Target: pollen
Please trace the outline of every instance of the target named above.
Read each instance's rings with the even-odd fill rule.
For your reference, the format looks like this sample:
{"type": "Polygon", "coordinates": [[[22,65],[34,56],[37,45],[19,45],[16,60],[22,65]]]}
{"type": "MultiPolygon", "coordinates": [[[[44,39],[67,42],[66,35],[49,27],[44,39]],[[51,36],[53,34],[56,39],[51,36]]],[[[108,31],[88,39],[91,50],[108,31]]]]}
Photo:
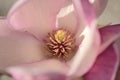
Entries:
{"type": "Polygon", "coordinates": [[[73,34],[66,30],[62,29],[59,29],[57,30],[50,33],[49,32],[45,40],[45,43],[47,51],[49,51],[49,54],[46,56],[50,57],[55,58],[66,61],[67,60],[71,59],[71,58],[74,54],[73,55],[75,48],[75,39],[73,34]]]}
{"type": "Polygon", "coordinates": [[[67,34],[66,32],[62,30],[58,30],[55,35],[55,38],[58,43],[61,43],[65,41],[67,34]]]}

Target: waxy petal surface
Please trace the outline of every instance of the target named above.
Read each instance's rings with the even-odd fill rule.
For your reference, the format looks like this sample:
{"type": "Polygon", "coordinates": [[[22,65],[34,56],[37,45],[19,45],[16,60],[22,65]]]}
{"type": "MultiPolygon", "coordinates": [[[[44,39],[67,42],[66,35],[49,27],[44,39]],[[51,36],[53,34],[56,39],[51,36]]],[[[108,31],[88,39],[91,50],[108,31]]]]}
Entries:
{"type": "Polygon", "coordinates": [[[116,46],[112,44],[113,45],[111,45],[100,55],[99,56],[96,61],[94,65],[90,71],[84,76],[84,80],[115,80],[117,70],[118,70],[119,59],[118,46],[116,46]]]}
{"type": "MultiPolygon", "coordinates": [[[[71,0],[60,0],[62,1],[53,0],[51,4],[51,0],[49,3],[49,0],[19,0],[13,7],[10,11],[8,16],[9,20],[9,21],[13,26],[16,30],[17,29],[24,31],[27,31],[37,36],[38,38],[45,35],[45,34],[49,32],[54,28],[56,27],[55,22],[57,14],[61,8],[68,6],[74,5],[73,4],[71,0]],[[41,34],[42,32],[42,36],[41,34]]],[[[60,18],[58,21],[59,25],[59,27],[67,28],[68,30],[76,32],[76,30],[79,28],[76,28],[77,23],[77,19],[76,19],[77,17],[75,13],[72,9],[73,8],[68,8],[67,11],[71,11],[68,15],[65,16],[60,18]]],[[[95,9],[96,10],[100,9],[101,10],[95,12],[99,12],[101,13],[104,8],[102,5],[103,8],[99,8],[98,5],[99,4],[103,3],[104,7],[105,6],[107,2],[107,0],[102,1],[100,0],[95,0],[95,1],[93,0],[94,2],[92,4],[95,9]]],[[[78,22],[82,25],[84,25],[83,21],[81,20],[78,22]]],[[[83,28],[81,25],[79,33],[80,32],[82,31],[84,27],[83,28]]],[[[62,13],[66,13],[66,11],[64,12],[62,13]]],[[[88,11],[85,13],[89,13],[88,11]]],[[[91,0],[89,0],[91,1],[93,1],[91,0]]],[[[93,17],[92,15],[91,17],[93,17]]],[[[88,16],[87,17],[88,19],[88,16]]]]}
{"type": "Polygon", "coordinates": [[[99,34],[96,28],[95,23],[95,15],[93,11],[93,7],[89,1],[87,0],[73,0],[75,8],[78,14],[78,21],[81,20],[84,22],[84,31],[77,37],[84,36],[84,38],[82,42],[79,46],[78,50],[76,54],[71,62],[71,68],[69,73],[68,74],[68,75],[73,76],[81,76],[87,72],[92,66],[96,59],[98,55],[98,52],[97,54],[99,47],[100,43],[100,39],[99,34]],[[89,13],[89,14],[87,13],[88,11],[89,13]]]}
{"type": "Polygon", "coordinates": [[[9,66],[18,65],[25,63],[29,63],[34,61],[38,61],[42,59],[43,58],[41,50],[41,45],[39,41],[38,41],[32,36],[28,34],[15,31],[11,29],[9,24],[8,24],[6,20],[0,20],[0,70],[5,68],[9,66]]]}
{"type": "Polygon", "coordinates": [[[43,61],[30,64],[22,65],[18,67],[18,66],[10,68],[7,69],[7,72],[11,74],[15,80],[22,80],[20,79],[25,80],[64,80],[66,79],[66,75],[64,74],[66,74],[68,69],[67,66],[59,61],[52,59],[50,60],[45,60],[43,61]]]}
{"type": "MultiPolygon", "coordinates": [[[[40,38],[44,36],[44,34],[48,33],[50,31],[54,28],[55,28],[55,16],[61,7],[61,6],[63,2],[55,0],[52,1],[54,2],[49,4],[49,0],[36,0],[36,2],[32,0],[29,1],[27,0],[24,3],[24,1],[18,6],[11,11],[8,17],[10,22],[14,28],[19,29],[17,30],[27,31],[35,35],[39,38],[40,36],[40,38]],[[58,6],[56,11],[53,10],[53,13],[50,9],[50,8],[53,9],[56,5],[58,6]],[[49,5],[53,5],[51,6],[50,6],[49,10],[45,8],[49,7],[49,5]],[[32,11],[30,15],[30,12],[27,10],[31,10],[32,11]],[[43,3],[48,4],[47,7],[43,3]],[[54,12],[54,17],[53,15],[54,12]],[[47,1],[47,3],[45,2],[47,1]],[[35,9],[35,13],[34,11],[35,9]],[[41,8],[43,9],[40,9],[41,8]],[[47,11],[44,11],[45,10],[47,11]],[[48,13],[50,14],[47,14],[48,13]],[[44,26],[46,27],[43,27],[44,26]]],[[[77,20],[79,21],[77,22],[81,21],[81,24],[82,22],[85,29],[83,30],[86,31],[86,28],[88,32],[83,34],[85,37],[85,39],[82,44],[83,44],[82,47],[84,47],[84,49],[82,48],[78,50],[77,54],[80,54],[79,56],[81,56],[81,54],[82,54],[82,57],[80,63],[80,65],[78,64],[76,69],[74,70],[76,71],[78,67],[79,66],[80,66],[84,63],[88,63],[90,62],[90,65],[88,65],[84,68],[85,65],[81,67],[77,75],[80,76],[87,72],[91,66],[96,58],[98,54],[93,54],[96,53],[97,49],[95,50],[94,51],[94,47],[98,48],[99,43],[99,35],[96,30],[95,28],[95,24],[94,19],[95,21],[95,16],[92,9],[91,5],[88,0],[81,0],[81,3],[84,3],[81,6],[84,8],[79,10],[81,10],[80,12],[78,9],[78,15],[79,19],[81,18],[81,20],[77,20]],[[89,52],[92,53],[91,57],[88,56],[90,55],[84,54],[83,55],[82,53],[87,53],[89,52]],[[90,58],[86,61],[85,62],[85,58],[86,56],[90,58]],[[93,41],[93,37],[96,36],[98,36],[95,39],[96,41],[93,41]],[[81,71],[82,69],[84,71],[81,71]],[[80,70],[81,72],[79,73],[80,70]],[[82,17],[80,17],[81,15],[82,17]],[[96,42],[97,40],[98,42],[96,42]],[[89,46],[89,50],[88,48],[89,46]]],[[[79,59],[78,61],[76,60],[75,62],[79,62],[79,59]]],[[[79,48],[82,46],[80,44],[79,48]]],[[[82,25],[79,25],[80,28],[82,25]]],[[[79,5],[79,4],[77,6],[81,7],[79,5]]],[[[80,31],[79,35],[81,33],[80,31]]],[[[72,63],[74,64],[74,62],[72,63]]],[[[76,66],[72,66],[74,67],[76,66]]],[[[74,20],[74,17],[73,18],[74,20]]],[[[73,72],[74,74],[74,71],[73,72]]]]}
{"type": "Polygon", "coordinates": [[[56,22],[55,24],[57,14],[63,5],[64,1],[65,0],[21,0],[17,2],[15,6],[13,6],[13,10],[12,8],[10,12],[8,15],[9,20],[10,24],[12,24],[13,27],[18,30],[27,31],[31,33],[36,36],[38,37],[36,38],[40,38],[44,36],[49,32],[55,28],[56,26],[56,22]]]}
{"type": "Polygon", "coordinates": [[[109,25],[99,29],[101,37],[101,46],[99,52],[100,53],[101,53],[114,41],[120,36],[120,24],[115,24],[117,25],[109,25]]]}
{"type": "Polygon", "coordinates": [[[100,29],[99,29],[101,36],[102,41],[101,42],[101,46],[99,52],[100,55],[98,57],[94,65],[90,71],[84,76],[85,78],[85,80],[97,80],[95,79],[100,80],[115,80],[117,69],[118,71],[119,57],[120,49],[119,51],[120,43],[120,39],[119,41],[120,33],[120,26],[119,24],[117,25],[109,25],[100,29]]]}
{"type": "Polygon", "coordinates": [[[90,29],[86,29],[82,34],[86,36],[83,40],[81,44],[78,49],[77,53],[76,54],[71,62],[71,70],[70,74],[72,71],[73,74],[71,75],[77,76],[81,76],[85,74],[85,73],[89,71],[89,70],[92,66],[94,63],[96,59],[99,54],[98,52],[99,46],[99,42],[96,41],[99,41],[99,34],[96,32],[93,33],[96,35],[93,35],[92,34],[89,30],[90,29]],[[92,35],[92,38],[91,36],[89,35],[92,35]],[[94,36],[96,37],[93,38],[93,37],[94,36]],[[95,42],[92,42],[93,40],[95,42]],[[89,42],[90,40],[91,42],[89,42]],[[72,62],[73,60],[73,64],[72,62]]]}
{"type": "Polygon", "coordinates": [[[57,16],[58,21],[57,19],[58,23],[58,27],[66,29],[74,33],[77,26],[77,18],[75,13],[73,4],[71,0],[66,0],[64,4],[64,6],[60,11],[57,16]]]}

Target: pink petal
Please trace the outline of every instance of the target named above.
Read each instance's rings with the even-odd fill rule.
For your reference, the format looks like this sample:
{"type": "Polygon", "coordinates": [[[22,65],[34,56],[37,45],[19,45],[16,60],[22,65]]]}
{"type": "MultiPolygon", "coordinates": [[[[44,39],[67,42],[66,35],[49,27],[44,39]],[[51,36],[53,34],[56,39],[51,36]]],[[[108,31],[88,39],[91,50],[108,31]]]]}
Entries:
{"type": "Polygon", "coordinates": [[[109,25],[100,29],[99,29],[101,36],[102,41],[100,51],[99,49],[99,53],[101,53],[114,41],[120,36],[120,24],[116,25],[109,25]]]}
{"type": "Polygon", "coordinates": [[[80,45],[78,50],[72,61],[70,62],[71,68],[70,66],[70,70],[68,74],[70,76],[81,76],[87,72],[92,66],[95,61],[97,56],[98,56],[98,51],[100,43],[100,37],[98,32],[97,31],[95,24],[95,17],[92,9],[93,9],[91,4],[90,4],[88,0],[81,1],[79,0],[73,0],[76,10],[78,14],[78,18],[83,20],[85,25],[84,24],[85,29],[84,30],[81,34],[82,35],[78,35],[78,39],[80,36],[84,36],[84,38],[81,44],[80,45]],[[87,10],[89,13],[88,15],[86,12],[87,10]]]}
{"type": "MultiPolygon", "coordinates": [[[[67,0],[65,4],[65,7],[61,10],[60,14],[61,13],[58,20],[59,26],[60,27],[66,28],[67,29],[72,32],[76,32],[74,31],[78,30],[78,23],[81,24],[79,25],[80,29],[79,33],[81,33],[81,32],[84,28],[84,24],[82,20],[78,20],[77,22],[77,16],[75,12],[75,10],[73,6],[73,3],[69,0],[70,1],[67,0]]],[[[91,1],[92,4],[94,9],[95,9],[95,14],[98,16],[96,17],[100,16],[101,12],[102,13],[106,6],[107,2],[107,0],[88,0],[91,1]],[[101,5],[102,3],[102,7],[101,5]]],[[[89,13],[91,12],[87,12],[89,11],[87,10],[88,11],[83,13],[89,13]]],[[[86,8],[86,5],[85,6],[86,8]]],[[[88,19],[88,16],[87,17],[88,19]]]]}
{"type": "Polygon", "coordinates": [[[0,69],[4,69],[4,68],[9,66],[21,64],[40,60],[43,58],[41,51],[41,45],[39,41],[38,41],[33,37],[32,36],[25,33],[18,32],[10,29],[9,26],[9,25],[6,20],[0,20],[0,69]]]}
{"type": "Polygon", "coordinates": [[[91,68],[95,61],[99,53],[98,52],[99,47],[100,43],[99,34],[96,32],[90,33],[92,32],[88,29],[89,30],[84,30],[86,31],[82,34],[84,35],[85,35],[85,36],[80,46],[79,47],[79,48],[76,54],[73,59],[70,63],[71,67],[70,71],[68,75],[81,76],[83,75],[91,68]],[[94,34],[96,35],[93,35],[94,34]]]}
{"type": "Polygon", "coordinates": [[[84,76],[84,80],[115,80],[117,69],[118,71],[119,57],[118,59],[119,55],[118,50],[118,46],[112,44],[112,45],[109,46],[97,59],[94,65],[90,71],[84,76]]]}
{"type": "Polygon", "coordinates": [[[77,24],[77,19],[76,15],[74,11],[74,7],[72,1],[70,0],[66,0],[64,4],[64,8],[62,8],[57,16],[58,18],[58,26],[66,29],[72,32],[76,32],[75,31],[77,24]]]}
{"type": "MultiPolygon", "coordinates": [[[[119,62],[118,57],[118,53],[117,55],[118,49],[119,47],[115,45],[115,47],[112,43],[117,39],[118,39],[119,36],[120,38],[120,25],[111,25],[107,26],[103,28],[100,29],[101,39],[102,39],[102,43],[99,53],[101,53],[96,62],[95,63],[95,64],[90,71],[91,72],[88,72],[85,76],[85,80],[97,80],[95,79],[100,80],[113,80],[115,79],[116,71],[117,67],[118,69],[118,60],[119,62]]],[[[118,43],[117,44],[118,46],[118,43]]]]}
{"type": "Polygon", "coordinates": [[[56,16],[60,9],[63,5],[64,0],[19,0],[11,10],[8,16],[10,24],[12,24],[13,27],[18,30],[27,31],[33,34],[39,38],[40,37],[46,36],[44,35],[46,34],[54,28],[56,27],[55,20],[56,20],[56,16]]]}
{"type": "Polygon", "coordinates": [[[89,0],[73,0],[73,5],[74,5],[77,18],[77,28],[76,29],[77,35],[78,37],[85,28],[87,26],[92,28],[96,27],[96,17],[93,6],[90,2],[89,0]]]}
{"type": "Polygon", "coordinates": [[[15,80],[65,80],[66,76],[65,77],[65,72],[66,74],[68,69],[67,66],[59,61],[52,59],[50,60],[45,60],[43,61],[30,64],[23,65],[18,67],[18,66],[10,68],[7,69],[7,72],[11,74],[15,80]]]}
{"type": "Polygon", "coordinates": [[[86,25],[87,25],[91,26],[93,23],[95,19],[95,14],[93,9],[93,5],[91,4],[89,0],[73,0],[73,3],[75,7],[75,9],[78,15],[79,20],[83,20],[85,24],[86,25]]]}

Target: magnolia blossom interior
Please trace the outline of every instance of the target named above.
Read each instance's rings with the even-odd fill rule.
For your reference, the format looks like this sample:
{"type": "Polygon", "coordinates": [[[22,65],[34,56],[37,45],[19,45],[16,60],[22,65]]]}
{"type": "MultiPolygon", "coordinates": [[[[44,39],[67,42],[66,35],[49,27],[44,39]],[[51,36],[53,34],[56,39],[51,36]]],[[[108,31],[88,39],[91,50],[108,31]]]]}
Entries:
{"type": "MultiPolygon", "coordinates": [[[[14,56],[16,53],[20,55],[19,57],[18,55],[19,60],[15,58],[12,60],[16,60],[16,62],[12,63],[12,61],[9,61],[9,66],[7,61],[3,64],[7,65],[5,67],[20,65],[20,68],[19,67],[18,69],[18,73],[19,75],[19,68],[20,69],[20,74],[25,73],[27,75],[26,73],[28,73],[36,75],[37,73],[47,72],[57,71],[65,74],[68,76],[81,76],[84,74],[91,68],[99,53],[97,53],[99,48],[100,43],[100,39],[99,34],[96,28],[95,19],[91,4],[87,1],[73,0],[74,1],[66,0],[60,0],[62,1],[56,0],[52,0],[52,4],[51,1],[47,0],[42,0],[42,2],[38,0],[32,0],[28,1],[26,0],[22,2],[22,5],[18,0],[17,7],[15,4],[12,9],[8,15],[8,20],[4,23],[3,24],[7,26],[16,30],[15,32],[11,30],[10,29],[10,35],[12,35],[14,39],[13,33],[14,34],[15,33],[16,37],[18,34],[18,37],[14,40],[19,40],[19,36],[22,35],[19,43],[24,44],[24,45],[20,45],[20,49],[21,47],[25,48],[21,51],[26,51],[26,47],[32,49],[32,53],[31,51],[30,54],[24,54],[30,52],[17,53],[13,51],[12,55],[14,56]],[[46,59],[46,57],[42,54],[44,54],[41,49],[43,49],[43,45],[44,45],[42,40],[45,38],[48,33],[58,29],[63,28],[70,31],[70,32],[75,34],[76,42],[76,46],[77,44],[78,48],[74,54],[76,55],[66,62],[62,62],[56,59],[46,59]],[[21,39],[23,35],[28,36],[30,36],[25,41],[23,36],[23,39],[21,39]],[[42,69],[44,70],[41,72],[41,68],[42,69]],[[88,9],[88,10],[86,13],[86,9],[88,9]],[[27,45],[27,40],[29,41],[27,45]],[[31,11],[29,13],[28,9],[29,10],[31,11]],[[88,12],[90,13],[88,15],[87,12],[88,12]],[[52,66],[56,64],[56,66],[52,66]],[[18,32],[21,31],[23,32],[18,32]],[[35,46],[34,44],[35,41],[35,46]],[[40,72],[36,72],[39,71],[40,71],[40,72]]],[[[11,71],[13,68],[8,70],[9,73],[15,73],[11,71]]],[[[9,34],[7,34],[7,40],[9,35],[9,34]]],[[[12,41],[12,39],[10,36],[10,40],[12,41]]],[[[17,68],[13,69],[17,71],[17,68]]],[[[1,56],[6,58],[6,56],[1,56]]],[[[15,71],[16,75],[17,75],[17,74],[15,71]]],[[[17,50],[20,51],[22,50],[17,50]]]]}

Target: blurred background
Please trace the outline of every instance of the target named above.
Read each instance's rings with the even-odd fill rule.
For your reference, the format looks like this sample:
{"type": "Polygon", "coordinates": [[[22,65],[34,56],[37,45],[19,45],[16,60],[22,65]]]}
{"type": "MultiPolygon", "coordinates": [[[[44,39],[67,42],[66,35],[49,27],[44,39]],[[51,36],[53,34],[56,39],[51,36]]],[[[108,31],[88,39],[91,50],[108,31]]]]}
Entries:
{"type": "Polygon", "coordinates": [[[12,6],[17,0],[0,0],[0,16],[6,16],[9,10],[12,6]]]}
{"type": "MultiPolygon", "coordinates": [[[[99,18],[98,21],[98,25],[105,26],[103,25],[115,24],[119,24],[120,22],[120,0],[108,0],[107,7],[106,8],[102,14],[99,18]]],[[[0,16],[6,16],[12,6],[17,0],[0,0],[0,16]]],[[[0,80],[13,80],[7,77],[8,76],[3,76],[0,80]]],[[[116,80],[120,80],[120,78],[117,78],[120,76],[118,75],[116,80]]],[[[120,72],[118,72],[119,73],[120,75],[120,72]]],[[[101,5],[102,7],[102,4],[101,5]]]]}
{"type": "MultiPolygon", "coordinates": [[[[101,16],[100,16],[98,20],[98,24],[101,24],[99,25],[104,24],[102,25],[109,24],[119,24],[120,22],[120,0],[108,0],[107,6],[106,7],[104,11],[101,16]]],[[[102,7],[102,4],[101,5],[102,7]]]]}

